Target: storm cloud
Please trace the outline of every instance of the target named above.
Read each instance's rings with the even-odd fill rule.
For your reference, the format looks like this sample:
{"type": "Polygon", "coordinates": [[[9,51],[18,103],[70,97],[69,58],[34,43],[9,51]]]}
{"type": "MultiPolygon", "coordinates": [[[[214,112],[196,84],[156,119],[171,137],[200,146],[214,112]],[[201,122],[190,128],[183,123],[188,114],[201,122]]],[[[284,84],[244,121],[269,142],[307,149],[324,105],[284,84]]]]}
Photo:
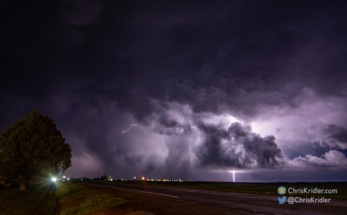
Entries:
{"type": "Polygon", "coordinates": [[[337,146],[343,149],[347,149],[347,132],[345,128],[331,124],[324,129],[324,130],[327,135],[327,143],[331,146],[337,146]]]}
{"type": "MultiPolygon", "coordinates": [[[[16,120],[23,118],[35,109],[53,118],[73,149],[73,165],[67,173],[76,176],[86,175],[98,176],[101,171],[123,177],[132,177],[136,174],[147,174],[154,177],[169,176],[196,179],[217,179],[225,176],[215,175],[214,169],[243,169],[247,170],[266,169],[280,172],[284,168],[300,169],[298,165],[288,165],[292,162],[319,169],[314,163],[336,162],[333,169],[342,169],[346,155],[347,101],[347,56],[346,3],[342,1],[307,1],[303,2],[283,1],[217,1],[213,2],[195,1],[178,2],[174,1],[118,1],[98,0],[78,1],[55,0],[46,2],[36,1],[5,2],[0,9],[1,30],[0,41],[0,131],[4,130],[16,120]],[[339,160],[330,159],[335,154],[339,160]]],[[[346,177],[337,171],[330,175],[332,179],[346,177]]],[[[259,175],[247,180],[257,180],[259,175]]]]}
{"type": "Polygon", "coordinates": [[[241,126],[241,124],[236,122],[231,124],[226,130],[217,126],[200,125],[199,127],[205,134],[205,140],[203,144],[197,151],[197,156],[201,162],[201,165],[205,166],[224,167],[237,168],[241,169],[246,168],[269,168],[279,166],[281,162],[282,156],[281,151],[275,142],[275,136],[268,136],[263,138],[259,135],[251,132],[249,127],[248,129],[241,126]]]}

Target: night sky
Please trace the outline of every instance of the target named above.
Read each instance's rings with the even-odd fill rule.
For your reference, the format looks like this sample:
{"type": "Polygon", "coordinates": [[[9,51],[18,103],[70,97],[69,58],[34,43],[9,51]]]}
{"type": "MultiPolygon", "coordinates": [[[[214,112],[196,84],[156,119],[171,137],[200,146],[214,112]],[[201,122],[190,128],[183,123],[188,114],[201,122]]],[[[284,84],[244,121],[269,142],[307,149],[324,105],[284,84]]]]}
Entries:
{"type": "Polygon", "coordinates": [[[15,121],[24,118],[34,109],[52,118],[72,148],[72,166],[64,173],[71,177],[100,177],[101,171],[109,176],[123,178],[139,177],[202,180],[232,181],[232,171],[236,171],[236,181],[347,181],[347,1],[135,1],[67,0],[34,1],[5,1],[0,4],[0,132],[11,126],[15,121]]]}

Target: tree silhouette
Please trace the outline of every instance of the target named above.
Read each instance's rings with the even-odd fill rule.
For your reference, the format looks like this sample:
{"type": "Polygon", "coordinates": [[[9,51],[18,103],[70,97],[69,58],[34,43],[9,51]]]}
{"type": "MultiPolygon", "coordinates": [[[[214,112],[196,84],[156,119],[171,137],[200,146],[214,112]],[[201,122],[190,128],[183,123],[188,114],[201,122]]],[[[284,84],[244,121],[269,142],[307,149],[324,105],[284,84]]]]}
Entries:
{"type": "Polygon", "coordinates": [[[0,134],[0,174],[5,181],[12,181],[18,179],[21,190],[25,190],[29,179],[36,175],[43,174],[50,174],[52,177],[57,175],[61,171],[63,172],[71,166],[71,147],[65,140],[59,130],[57,130],[56,125],[50,117],[39,114],[38,110],[33,110],[31,114],[24,119],[16,121],[12,127],[8,128],[0,134]],[[49,173],[45,172],[49,169],[49,173]]]}

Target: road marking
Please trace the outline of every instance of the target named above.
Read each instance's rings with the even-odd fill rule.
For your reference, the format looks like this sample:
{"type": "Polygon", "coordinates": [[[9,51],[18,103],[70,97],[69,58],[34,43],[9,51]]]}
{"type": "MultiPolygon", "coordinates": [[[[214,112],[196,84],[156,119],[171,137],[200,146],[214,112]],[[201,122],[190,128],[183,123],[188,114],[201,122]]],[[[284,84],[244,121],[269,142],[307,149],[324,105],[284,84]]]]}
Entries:
{"type": "Polygon", "coordinates": [[[117,187],[113,187],[113,188],[123,190],[137,192],[149,194],[163,196],[173,198],[179,198],[178,196],[174,196],[163,194],[150,192],[137,190],[122,188],[117,187]]]}
{"type": "Polygon", "coordinates": [[[168,190],[182,191],[186,192],[199,193],[213,195],[222,196],[220,195],[231,197],[252,198],[259,199],[261,199],[272,200],[267,198],[254,197],[242,195],[227,195],[223,193],[223,194],[212,193],[204,192],[194,191],[190,191],[182,189],[170,189],[168,190]]]}
{"type": "Polygon", "coordinates": [[[174,196],[163,194],[150,192],[137,190],[122,188],[112,186],[102,185],[98,185],[96,186],[110,187],[116,189],[124,190],[127,191],[136,192],[148,194],[162,196],[166,197],[179,199],[179,197],[178,196],[174,196]]]}
{"type": "Polygon", "coordinates": [[[214,195],[218,195],[220,194],[211,193],[203,192],[195,191],[191,191],[180,189],[167,189],[169,190],[182,191],[187,192],[198,193],[209,194],[214,195]]]}

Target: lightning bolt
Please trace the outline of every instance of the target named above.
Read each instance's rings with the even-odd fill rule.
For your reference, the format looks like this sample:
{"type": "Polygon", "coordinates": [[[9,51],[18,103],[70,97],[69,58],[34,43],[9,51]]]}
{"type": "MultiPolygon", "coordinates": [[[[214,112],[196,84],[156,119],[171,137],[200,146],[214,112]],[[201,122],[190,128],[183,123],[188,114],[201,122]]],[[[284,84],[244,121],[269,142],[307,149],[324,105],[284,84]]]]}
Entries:
{"type": "Polygon", "coordinates": [[[133,127],[140,125],[141,124],[131,124],[130,128],[127,130],[122,131],[123,134],[129,132],[132,128],[133,127]]]}
{"type": "Polygon", "coordinates": [[[233,175],[233,182],[235,182],[235,171],[232,171],[233,175]]]}

